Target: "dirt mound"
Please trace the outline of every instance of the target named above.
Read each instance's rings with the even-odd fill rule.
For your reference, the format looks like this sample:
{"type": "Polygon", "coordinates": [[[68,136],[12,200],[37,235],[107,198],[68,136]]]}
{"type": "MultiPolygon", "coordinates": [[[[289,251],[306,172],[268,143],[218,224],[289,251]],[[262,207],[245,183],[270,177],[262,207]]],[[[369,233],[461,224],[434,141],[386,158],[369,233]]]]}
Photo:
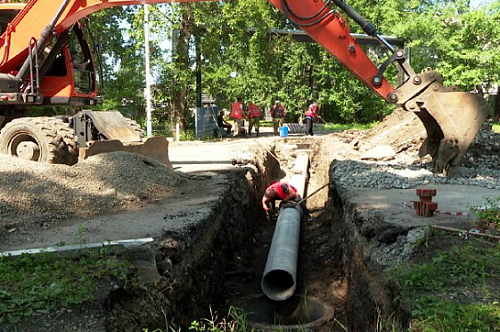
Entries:
{"type": "Polygon", "coordinates": [[[392,147],[396,153],[404,151],[414,151],[418,152],[418,149],[427,135],[425,128],[420,120],[414,113],[401,110],[397,110],[385,117],[383,121],[375,127],[362,133],[358,143],[360,151],[365,151],[378,145],[388,145],[392,147]]]}
{"type": "Polygon", "coordinates": [[[5,229],[10,229],[21,223],[53,223],[69,217],[82,217],[103,212],[127,209],[143,202],[161,199],[170,196],[186,177],[161,164],[141,155],[122,152],[115,152],[94,156],[74,166],[43,164],[0,155],[0,226],[5,229]]]}

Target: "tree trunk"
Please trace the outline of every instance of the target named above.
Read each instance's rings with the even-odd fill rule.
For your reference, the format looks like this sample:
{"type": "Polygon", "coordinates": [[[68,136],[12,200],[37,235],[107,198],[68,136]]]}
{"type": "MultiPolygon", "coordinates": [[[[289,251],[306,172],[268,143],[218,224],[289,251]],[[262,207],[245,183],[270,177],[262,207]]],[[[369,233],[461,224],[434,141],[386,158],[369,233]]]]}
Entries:
{"type": "Polygon", "coordinates": [[[177,41],[176,54],[174,54],[173,59],[175,66],[178,70],[178,75],[174,78],[175,82],[174,86],[176,87],[173,99],[174,114],[181,131],[185,130],[187,126],[187,121],[186,121],[188,109],[186,104],[189,88],[188,80],[185,79],[189,71],[189,40],[191,36],[191,10],[188,3],[181,3],[182,13],[180,19],[179,32],[177,41]]]}
{"type": "Polygon", "coordinates": [[[199,29],[196,29],[194,34],[195,40],[196,65],[196,107],[202,107],[202,83],[201,60],[201,55],[200,34],[199,29]]]}

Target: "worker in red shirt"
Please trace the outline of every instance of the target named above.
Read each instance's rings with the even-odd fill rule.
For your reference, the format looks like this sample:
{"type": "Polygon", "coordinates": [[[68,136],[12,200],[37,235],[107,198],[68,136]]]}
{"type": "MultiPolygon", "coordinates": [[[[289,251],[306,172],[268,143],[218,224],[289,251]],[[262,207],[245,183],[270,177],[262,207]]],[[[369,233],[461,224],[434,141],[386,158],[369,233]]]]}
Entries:
{"type": "Polygon", "coordinates": [[[251,132],[253,127],[255,127],[256,135],[258,138],[259,136],[259,123],[261,116],[262,113],[260,108],[255,104],[253,102],[249,102],[248,107],[248,118],[249,122],[248,127],[248,135],[251,136],[251,132]]]}
{"type": "Polygon", "coordinates": [[[233,134],[235,137],[239,137],[240,133],[243,129],[244,132],[243,120],[244,114],[244,108],[241,97],[238,97],[236,102],[233,103],[232,107],[232,111],[230,115],[234,122],[234,130],[233,134]]]}
{"type": "Polygon", "coordinates": [[[293,201],[297,202],[301,201],[300,195],[295,187],[290,184],[286,182],[275,182],[270,185],[266,188],[265,192],[262,198],[262,204],[263,208],[268,216],[272,219],[277,219],[277,213],[275,204],[276,200],[287,201],[293,201]]]}
{"type": "Polygon", "coordinates": [[[313,130],[313,123],[316,117],[321,119],[321,115],[317,114],[318,110],[318,106],[316,101],[315,101],[311,104],[310,104],[306,112],[305,111],[306,125],[306,133],[305,131],[306,136],[308,135],[312,136],[314,135],[313,130]]]}

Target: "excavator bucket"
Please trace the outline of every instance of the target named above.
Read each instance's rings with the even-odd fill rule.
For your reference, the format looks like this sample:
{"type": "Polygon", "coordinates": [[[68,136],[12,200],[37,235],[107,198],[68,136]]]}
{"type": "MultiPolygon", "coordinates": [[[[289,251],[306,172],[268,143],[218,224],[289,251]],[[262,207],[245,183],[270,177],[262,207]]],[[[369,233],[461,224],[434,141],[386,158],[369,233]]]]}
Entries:
{"type": "Polygon", "coordinates": [[[454,175],[460,163],[461,159],[476,136],[487,117],[488,113],[488,107],[485,99],[480,96],[465,92],[453,91],[442,91],[428,94],[424,104],[420,106],[420,110],[416,114],[424,124],[428,135],[421,147],[418,155],[422,157],[428,154],[433,158],[433,166],[436,171],[450,177],[454,175]]]}
{"type": "Polygon", "coordinates": [[[173,167],[168,156],[168,141],[166,137],[155,137],[145,138],[141,128],[136,122],[123,116],[119,111],[109,111],[103,112],[88,110],[83,110],[77,114],[71,119],[76,132],[79,145],[79,152],[78,159],[83,160],[89,157],[97,154],[118,151],[123,151],[145,155],[169,167],[173,167]]]}
{"type": "Polygon", "coordinates": [[[91,156],[102,153],[121,151],[129,152],[144,155],[166,165],[171,168],[173,168],[168,156],[168,142],[166,137],[152,137],[150,138],[144,139],[140,142],[123,142],[119,140],[113,140],[93,141],[87,142],[85,147],[80,147],[78,159],[83,160],[91,156]]]}

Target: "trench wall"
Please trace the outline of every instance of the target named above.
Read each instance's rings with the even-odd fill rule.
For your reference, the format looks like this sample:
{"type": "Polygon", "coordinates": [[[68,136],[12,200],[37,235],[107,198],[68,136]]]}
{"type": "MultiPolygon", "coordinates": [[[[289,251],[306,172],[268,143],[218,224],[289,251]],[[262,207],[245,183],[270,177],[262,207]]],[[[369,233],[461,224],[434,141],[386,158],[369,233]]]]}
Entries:
{"type": "MultiPolygon", "coordinates": [[[[347,294],[345,312],[349,331],[406,331],[409,325],[410,315],[399,303],[399,288],[392,280],[383,274],[384,266],[379,265],[377,261],[373,260],[370,250],[383,250],[386,244],[383,236],[377,236],[393,228],[374,213],[370,218],[362,217],[357,213],[356,208],[350,201],[345,189],[338,185],[332,180],[325,207],[326,213],[331,216],[332,234],[338,234],[340,229],[340,238],[334,239],[335,247],[335,252],[331,253],[335,260],[341,260],[347,285],[347,294]]],[[[318,177],[332,179],[333,165],[335,161],[332,155],[319,148],[321,152],[315,155],[315,165],[331,165],[328,167],[318,168],[318,177]]],[[[402,230],[391,230],[395,235],[402,230]]]]}
{"type": "Polygon", "coordinates": [[[255,170],[250,168],[237,168],[225,175],[229,178],[217,204],[212,207],[210,215],[194,224],[177,231],[165,231],[161,239],[156,239],[156,262],[160,279],[158,283],[143,286],[131,285],[114,290],[105,301],[108,312],[105,331],[142,331],[145,327],[152,331],[158,328],[167,331],[166,323],[175,328],[187,329],[192,320],[202,318],[210,318],[210,306],[223,300],[223,293],[225,267],[232,258],[234,251],[242,244],[244,239],[252,229],[255,218],[256,183],[258,179],[255,170]]]}
{"type": "Polygon", "coordinates": [[[261,205],[261,199],[266,184],[280,176],[279,162],[270,155],[275,153],[273,146],[267,152],[261,149],[254,151],[254,164],[243,167],[236,167],[230,172],[223,172],[227,180],[217,204],[212,207],[210,215],[191,226],[175,231],[165,231],[161,239],[156,239],[156,260],[160,281],[156,284],[120,288],[111,293],[105,302],[109,312],[106,324],[106,331],[142,331],[145,327],[152,331],[158,328],[167,331],[166,323],[176,329],[181,328],[186,331],[194,319],[211,318],[210,308],[216,304],[223,303],[224,272],[234,258],[234,254],[245,242],[245,238],[252,234],[255,221],[265,218],[261,205]]]}

